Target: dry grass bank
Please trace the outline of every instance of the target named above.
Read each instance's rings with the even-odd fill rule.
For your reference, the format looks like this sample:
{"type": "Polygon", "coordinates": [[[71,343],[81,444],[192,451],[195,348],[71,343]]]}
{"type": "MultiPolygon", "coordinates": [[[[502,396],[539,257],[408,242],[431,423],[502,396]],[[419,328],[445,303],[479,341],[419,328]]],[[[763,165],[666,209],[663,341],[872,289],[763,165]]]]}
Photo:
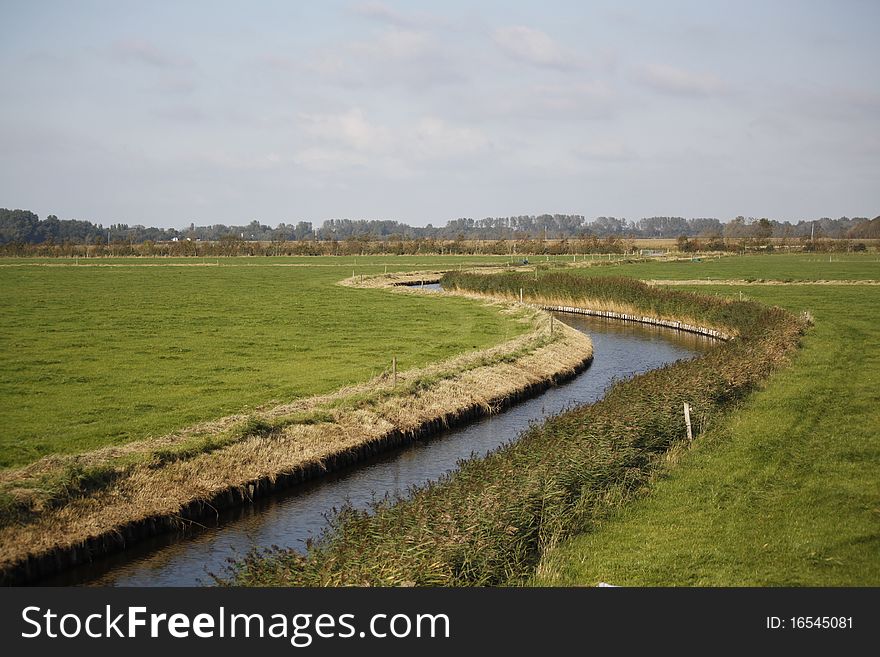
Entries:
{"type": "MultiPolygon", "coordinates": [[[[28,466],[0,472],[0,490],[4,497],[4,523],[0,531],[0,572],[9,582],[51,571],[90,556],[89,552],[119,549],[132,534],[123,530],[134,523],[149,523],[154,533],[168,526],[168,519],[190,517],[193,502],[216,500],[229,490],[246,499],[261,490],[271,490],[277,480],[290,480],[293,472],[314,472],[345,465],[364,453],[364,447],[380,449],[385,438],[422,435],[426,427],[437,427],[480,412],[489,413],[512,398],[578,371],[593,355],[588,337],[557,322],[552,334],[548,314],[513,303],[495,301],[493,305],[533,327],[530,332],[492,348],[466,354],[427,367],[397,373],[396,386],[390,371],[364,384],[262,410],[250,416],[230,416],[162,437],[68,457],[48,457],[28,466]]],[[[371,287],[401,282],[393,276],[367,282],[371,287]]]]}
{"type": "MultiPolygon", "coordinates": [[[[659,321],[675,321],[716,331],[724,336],[735,335],[729,329],[716,322],[709,322],[684,314],[674,316],[669,314],[648,311],[633,304],[623,303],[608,299],[598,298],[590,298],[574,301],[569,297],[544,294],[537,297],[525,298],[526,303],[538,304],[542,307],[557,309],[572,307],[596,311],[614,313],[621,315],[636,316],[659,321]]],[[[502,294],[495,293],[491,294],[472,293],[467,296],[474,298],[514,300],[518,299],[518,295],[502,294]]]]}

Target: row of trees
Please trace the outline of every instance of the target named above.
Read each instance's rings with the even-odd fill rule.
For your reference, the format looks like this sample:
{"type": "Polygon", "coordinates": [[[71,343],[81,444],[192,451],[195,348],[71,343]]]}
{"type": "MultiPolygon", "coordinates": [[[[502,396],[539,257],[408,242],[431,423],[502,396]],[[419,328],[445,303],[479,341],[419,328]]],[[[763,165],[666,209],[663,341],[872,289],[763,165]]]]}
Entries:
{"type": "MultiPolygon", "coordinates": [[[[640,249],[632,238],[586,236],[574,239],[464,240],[436,240],[432,238],[403,239],[399,238],[377,239],[366,237],[337,240],[296,240],[248,241],[235,236],[225,236],[218,241],[177,241],[155,242],[150,240],[140,243],[117,241],[106,244],[99,238],[94,244],[52,243],[29,244],[14,242],[0,245],[0,256],[37,257],[110,257],[131,256],[200,257],[235,256],[404,255],[488,254],[509,256],[513,262],[535,255],[624,254],[636,254],[640,249]]],[[[682,236],[677,239],[676,250],[680,252],[743,252],[752,249],[772,250],[780,246],[753,239],[691,238],[682,236]]],[[[865,251],[865,243],[851,240],[805,238],[784,248],[808,251],[865,251]]]]}
{"type": "Polygon", "coordinates": [[[851,218],[802,220],[795,223],[740,217],[724,223],[715,218],[648,217],[634,221],[602,216],[588,222],[582,215],[543,214],[479,219],[462,218],[453,220],[442,227],[413,227],[399,221],[331,219],[316,228],[311,222],[281,223],[274,227],[255,221],[243,226],[212,225],[199,227],[192,223],[185,229],[149,227],[116,223],[107,227],[84,220],[61,220],[53,214],[42,220],[32,211],[0,209],[0,245],[16,243],[61,245],[67,243],[93,245],[123,243],[137,244],[179,241],[210,242],[235,239],[247,242],[341,241],[355,239],[390,241],[423,240],[476,240],[581,239],[591,236],[599,238],[674,238],[683,237],[716,240],[723,238],[765,240],[771,238],[795,239],[807,237],[860,238],[880,237],[880,219],[851,218]]]}

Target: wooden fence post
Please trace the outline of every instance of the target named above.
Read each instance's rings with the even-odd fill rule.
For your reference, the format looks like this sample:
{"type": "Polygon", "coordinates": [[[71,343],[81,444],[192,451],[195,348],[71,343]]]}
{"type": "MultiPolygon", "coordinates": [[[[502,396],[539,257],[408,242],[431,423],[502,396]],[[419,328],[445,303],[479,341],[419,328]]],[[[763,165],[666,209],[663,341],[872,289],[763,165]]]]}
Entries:
{"type": "Polygon", "coordinates": [[[692,428],[690,414],[690,405],[685,401],[683,405],[685,421],[687,430],[687,436],[689,441],[693,440],[692,428]]]}
{"type": "Polygon", "coordinates": [[[393,386],[396,387],[397,383],[397,360],[396,356],[392,358],[392,364],[393,382],[393,386]]]}

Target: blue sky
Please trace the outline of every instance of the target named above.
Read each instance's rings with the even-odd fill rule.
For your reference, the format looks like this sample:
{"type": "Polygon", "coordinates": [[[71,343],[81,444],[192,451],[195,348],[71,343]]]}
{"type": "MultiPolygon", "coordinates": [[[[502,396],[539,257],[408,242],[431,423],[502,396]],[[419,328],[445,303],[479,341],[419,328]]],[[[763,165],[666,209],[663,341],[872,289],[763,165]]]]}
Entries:
{"type": "Polygon", "coordinates": [[[175,226],[218,223],[320,221],[332,217],[396,219],[419,225],[456,218],[552,212],[637,218],[650,215],[715,216],[724,220],[740,215],[786,219],[880,215],[880,55],[880,3],[872,1],[800,2],[96,2],[0,2],[0,91],[0,205],[101,222],[175,226]]]}

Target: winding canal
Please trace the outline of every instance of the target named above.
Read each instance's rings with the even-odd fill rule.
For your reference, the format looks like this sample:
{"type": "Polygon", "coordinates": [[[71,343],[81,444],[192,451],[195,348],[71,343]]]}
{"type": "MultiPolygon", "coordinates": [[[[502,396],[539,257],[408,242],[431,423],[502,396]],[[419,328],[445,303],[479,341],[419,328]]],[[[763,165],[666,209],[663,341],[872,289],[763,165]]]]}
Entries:
{"type": "Polygon", "coordinates": [[[122,552],[73,569],[38,584],[45,585],[150,586],[194,586],[213,583],[211,574],[224,575],[230,560],[244,555],[254,546],[304,547],[307,538],[318,535],[327,525],[326,514],[348,501],[360,509],[368,506],[372,500],[425,483],[456,467],[458,462],[473,455],[481,456],[516,437],[527,427],[572,406],[596,401],[613,381],[644,372],[680,359],[694,357],[712,346],[712,338],[652,326],[591,317],[556,314],[557,319],[590,335],[594,345],[594,359],[590,367],[572,380],[499,413],[402,448],[256,502],[221,513],[212,526],[195,526],[184,533],[164,535],[139,543],[122,552]]]}

